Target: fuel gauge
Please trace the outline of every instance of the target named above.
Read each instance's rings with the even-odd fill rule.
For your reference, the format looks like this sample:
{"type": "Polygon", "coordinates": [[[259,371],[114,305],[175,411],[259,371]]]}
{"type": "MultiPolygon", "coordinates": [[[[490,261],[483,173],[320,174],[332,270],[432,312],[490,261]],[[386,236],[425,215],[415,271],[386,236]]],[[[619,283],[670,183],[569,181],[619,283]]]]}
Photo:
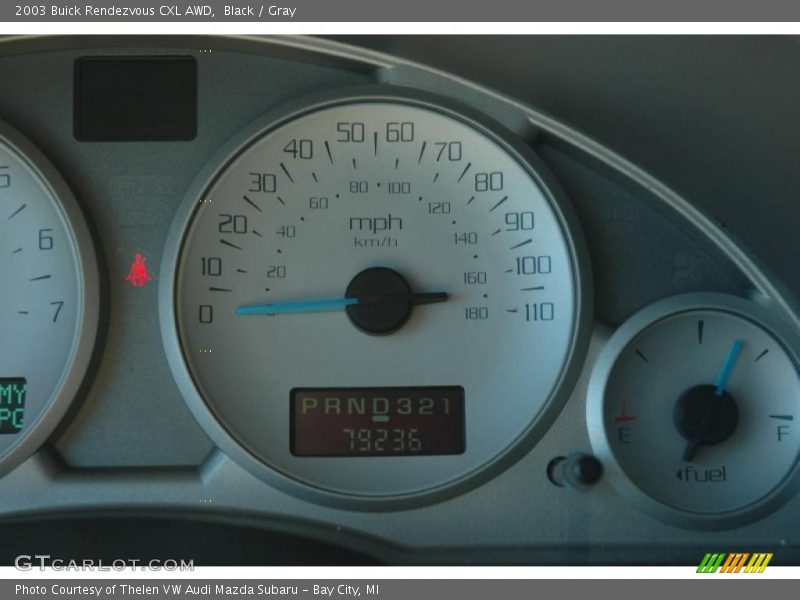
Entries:
{"type": "Polygon", "coordinates": [[[735,526],[765,514],[792,493],[800,442],[800,378],[798,374],[798,340],[788,324],[782,323],[761,306],[739,298],[716,294],[677,296],[651,306],[632,317],[611,338],[599,358],[590,383],[587,410],[589,432],[595,452],[606,465],[609,480],[642,509],[673,524],[713,528],[735,526]]]}

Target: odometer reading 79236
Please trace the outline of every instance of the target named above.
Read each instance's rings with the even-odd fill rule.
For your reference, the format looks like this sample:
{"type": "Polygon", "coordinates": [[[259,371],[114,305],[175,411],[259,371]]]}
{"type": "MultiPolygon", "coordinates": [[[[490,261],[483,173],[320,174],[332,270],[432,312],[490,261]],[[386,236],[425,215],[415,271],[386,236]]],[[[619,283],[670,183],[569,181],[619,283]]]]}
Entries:
{"type": "Polygon", "coordinates": [[[188,197],[176,224],[182,245],[168,252],[168,268],[174,251],[175,283],[165,311],[165,331],[175,330],[178,342],[169,356],[191,406],[209,432],[253,471],[280,483],[353,497],[386,498],[440,489],[492,464],[546,420],[574,352],[579,308],[576,247],[567,230],[566,209],[532,152],[497,125],[488,125],[423,99],[383,95],[343,97],[310,105],[257,126],[201,179],[188,197]]]}
{"type": "Polygon", "coordinates": [[[456,454],[464,453],[464,389],[459,387],[436,387],[432,388],[376,388],[296,389],[291,391],[292,453],[298,456],[390,456],[456,454]]]}

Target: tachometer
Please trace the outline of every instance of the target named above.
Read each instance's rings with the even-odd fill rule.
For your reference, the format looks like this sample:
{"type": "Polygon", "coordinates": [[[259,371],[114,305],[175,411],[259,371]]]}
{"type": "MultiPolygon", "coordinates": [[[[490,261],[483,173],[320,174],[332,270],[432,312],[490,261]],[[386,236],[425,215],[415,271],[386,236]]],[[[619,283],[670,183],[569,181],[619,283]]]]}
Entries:
{"type": "Polygon", "coordinates": [[[321,496],[375,499],[416,495],[467,479],[541,433],[559,407],[561,384],[568,378],[579,341],[579,323],[586,309],[578,248],[567,223],[563,202],[542,166],[509,135],[426,100],[401,96],[367,95],[319,101],[280,116],[230,148],[192,192],[175,226],[182,246],[173,248],[174,287],[163,296],[168,348],[173,368],[196,415],[218,442],[254,472],[295,489],[316,490],[321,496]]]}
{"type": "Polygon", "coordinates": [[[94,345],[97,328],[99,295],[97,266],[90,236],[82,215],[68,187],[45,158],[17,132],[0,122],[0,474],[5,473],[38,448],[54,428],[72,401],[84,377],[94,345]]]}

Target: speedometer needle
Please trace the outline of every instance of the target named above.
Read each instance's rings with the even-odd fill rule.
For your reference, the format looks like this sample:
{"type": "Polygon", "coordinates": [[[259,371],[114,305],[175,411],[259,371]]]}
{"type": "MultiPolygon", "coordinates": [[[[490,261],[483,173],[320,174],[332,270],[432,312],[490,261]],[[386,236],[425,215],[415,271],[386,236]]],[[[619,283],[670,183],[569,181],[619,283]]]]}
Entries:
{"type": "Polygon", "coordinates": [[[291,313],[334,311],[355,305],[368,305],[377,306],[404,303],[414,305],[427,304],[447,301],[449,295],[445,292],[431,292],[429,293],[375,294],[331,299],[261,304],[239,306],[235,311],[237,315],[269,315],[291,313]]]}

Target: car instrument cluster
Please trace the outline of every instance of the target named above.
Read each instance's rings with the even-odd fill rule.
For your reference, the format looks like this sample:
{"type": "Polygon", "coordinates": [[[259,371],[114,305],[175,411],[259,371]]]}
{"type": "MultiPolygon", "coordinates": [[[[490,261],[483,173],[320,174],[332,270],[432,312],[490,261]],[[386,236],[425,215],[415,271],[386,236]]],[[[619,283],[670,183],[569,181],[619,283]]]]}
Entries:
{"type": "Polygon", "coordinates": [[[725,253],[725,234],[708,220],[692,221],[640,173],[606,174],[614,155],[530,108],[459,81],[423,78],[424,68],[381,63],[377,57],[328,42],[208,40],[214,51],[167,38],[116,44],[101,38],[83,46],[57,40],[2,42],[0,76],[21,71],[17,88],[38,91],[44,99],[26,105],[21,90],[0,101],[0,489],[16,493],[0,510],[10,514],[68,508],[175,505],[328,524],[413,549],[628,543],[696,544],[709,528],[721,536],[750,522],[753,541],[775,541],[797,499],[800,404],[798,316],[765,275],[725,253]],[[86,475],[95,467],[134,474],[123,483],[86,475]],[[64,477],[40,475],[42,461],[56,456],[64,477]]]}

